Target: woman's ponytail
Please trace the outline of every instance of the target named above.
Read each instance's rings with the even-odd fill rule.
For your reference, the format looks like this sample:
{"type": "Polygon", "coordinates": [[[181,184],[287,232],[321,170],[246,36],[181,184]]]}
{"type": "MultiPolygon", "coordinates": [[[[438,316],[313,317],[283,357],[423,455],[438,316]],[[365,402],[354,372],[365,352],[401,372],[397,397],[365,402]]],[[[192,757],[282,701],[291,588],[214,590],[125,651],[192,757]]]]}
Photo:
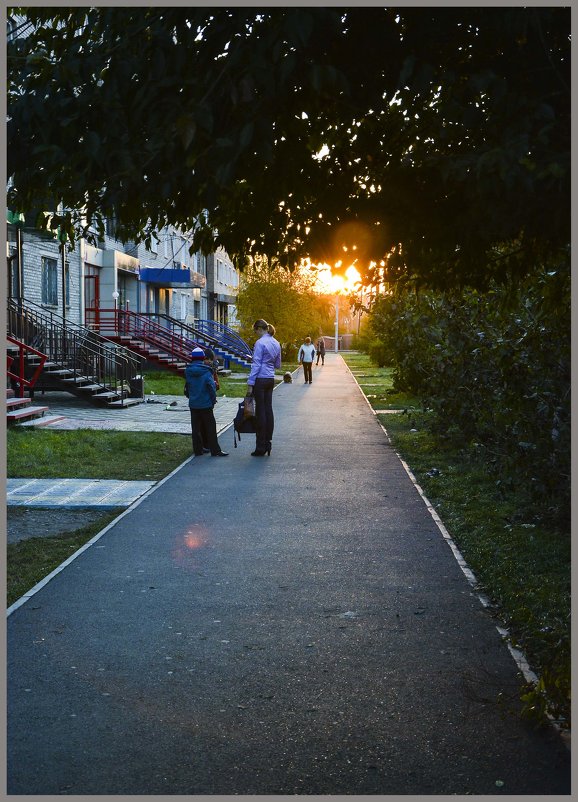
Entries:
{"type": "Polygon", "coordinates": [[[253,325],[253,330],[261,329],[268,332],[272,337],[275,333],[275,327],[263,319],[258,319],[260,320],[255,321],[253,325]]]}

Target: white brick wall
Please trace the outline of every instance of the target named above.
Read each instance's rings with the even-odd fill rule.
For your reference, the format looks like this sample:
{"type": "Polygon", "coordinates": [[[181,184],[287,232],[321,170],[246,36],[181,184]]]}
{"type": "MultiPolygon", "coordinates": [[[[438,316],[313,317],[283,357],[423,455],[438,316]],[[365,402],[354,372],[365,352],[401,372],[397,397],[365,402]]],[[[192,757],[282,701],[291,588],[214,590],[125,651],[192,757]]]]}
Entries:
{"type": "MultiPolygon", "coordinates": [[[[22,237],[23,296],[34,303],[42,306],[52,312],[62,316],[62,257],[59,243],[38,236],[31,232],[24,231],[22,237]],[[58,277],[57,285],[58,299],[57,306],[49,306],[42,303],[42,257],[46,257],[56,260],[58,277]]],[[[70,294],[69,303],[66,310],[66,317],[69,321],[80,324],[82,319],[81,312],[81,284],[80,253],[78,242],[73,252],[66,252],[66,260],[69,272],[69,290],[70,294]]]]}

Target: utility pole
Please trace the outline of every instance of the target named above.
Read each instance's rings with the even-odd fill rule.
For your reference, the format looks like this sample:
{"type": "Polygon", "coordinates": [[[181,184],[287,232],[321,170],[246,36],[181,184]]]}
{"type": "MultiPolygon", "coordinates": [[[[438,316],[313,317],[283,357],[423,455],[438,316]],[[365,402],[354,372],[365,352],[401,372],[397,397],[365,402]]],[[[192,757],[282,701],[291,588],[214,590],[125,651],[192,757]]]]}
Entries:
{"type": "Polygon", "coordinates": [[[339,322],[339,295],[337,292],[336,296],[335,317],[335,337],[334,350],[336,354],[338,352],[339,322]]]}

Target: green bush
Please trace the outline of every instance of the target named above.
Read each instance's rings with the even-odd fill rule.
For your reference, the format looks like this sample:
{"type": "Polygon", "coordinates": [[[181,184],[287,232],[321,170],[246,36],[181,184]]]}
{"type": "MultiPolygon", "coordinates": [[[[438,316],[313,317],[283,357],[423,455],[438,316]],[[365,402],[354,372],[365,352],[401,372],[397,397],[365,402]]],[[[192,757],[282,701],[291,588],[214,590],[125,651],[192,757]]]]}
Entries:
{"type": "Polygon", "coordinates": [[[437,432],[471,445],[476,442],[501,485],[524,485],[535,516],[566,526],[569,520],[570,506],[570,276],[568,260],[562,258],[558,265],[540,270],[518,286],[493,284],[486,293],[466,289],[459,292],[412,292],[401,288],[377,301],[371,313],[371,328],[380,345],[371,346],[379,364],[393,365],[395,389],[420,395],[431,412],[430,424],[437,432]]]}

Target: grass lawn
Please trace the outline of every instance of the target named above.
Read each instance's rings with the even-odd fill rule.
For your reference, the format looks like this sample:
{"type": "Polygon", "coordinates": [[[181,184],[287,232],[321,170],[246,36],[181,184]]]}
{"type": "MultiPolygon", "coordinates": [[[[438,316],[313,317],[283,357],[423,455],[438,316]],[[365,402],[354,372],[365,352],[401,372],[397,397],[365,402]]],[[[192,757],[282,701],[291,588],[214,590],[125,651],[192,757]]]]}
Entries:
{"type": "Polygon", "coordinates": [[[130,480],[160,480],[185,460],[191,453],[191,436],[163,433],[102,431],[84,429],[51,431],[31,427],[21,429],[11,428],[7,429],[7,459],[8,477],[35,478],[76,478],[130,480]]]}
{"type": "MultiPolygon", "coordinates": [[[[499,620],[509,629],[513,640],[525,652],[533,669],[541,677],[542,685],[528,694],[526,713],[539,719],[547,704],[555,716],[569,721],[570,658],[570,535],[541,525],[526,518],[523,498],[515,489],[501,490],[473,448],[452,446],[431,434],[427,426],[427,415],[420,408],[419,399],[403,397],[400,414],[378,414],[378,418],[386,430],[395,448],[408,465],[476,576],[482,591],[492,600],[499,620]]],[[[374,366],[365,354],[342,354],[374,409],[386,409],[382,399],[389,398],[394,405],[391,370],[374,366]]]]}

